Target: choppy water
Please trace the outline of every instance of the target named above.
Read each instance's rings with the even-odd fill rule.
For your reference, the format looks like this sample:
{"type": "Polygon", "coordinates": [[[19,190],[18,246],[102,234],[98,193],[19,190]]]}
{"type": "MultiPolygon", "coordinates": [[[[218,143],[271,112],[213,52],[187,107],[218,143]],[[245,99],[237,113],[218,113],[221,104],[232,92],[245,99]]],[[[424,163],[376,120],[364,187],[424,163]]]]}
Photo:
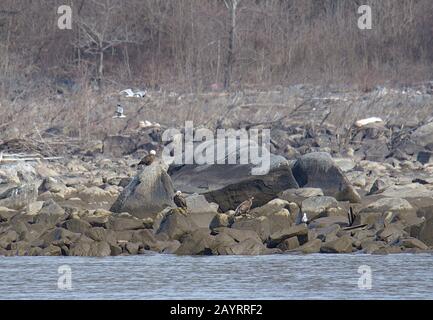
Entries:
{"type": "Polygon", "coordinates": [[[153,254],[136,256],[99,258],[63,257],[0,257],[0,299],[433,299],[433,256],[425,254],[412,255],[406,254],[381,256],[373,255],[280,255],[248,257],[241,256],[183,257],[153,254]],[[70,265],[72,290],[58,290],[58,268],[63,265],[70,265]],[[362,265],[370,267],[372,276],[371,290],[359,290],[358,282],[361,275],[357,270],[362,265]]]}

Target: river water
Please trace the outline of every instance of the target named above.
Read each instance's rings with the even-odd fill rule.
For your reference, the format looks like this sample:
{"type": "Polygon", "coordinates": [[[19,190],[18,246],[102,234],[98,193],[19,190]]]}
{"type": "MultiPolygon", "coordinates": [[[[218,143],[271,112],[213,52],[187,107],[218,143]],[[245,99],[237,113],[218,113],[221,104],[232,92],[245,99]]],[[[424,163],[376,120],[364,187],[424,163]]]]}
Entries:
{"type": "Polygon", "coordinates": [[[433,299],[433,254],[368,255],[361,254],[345,255],[318,254],[308,255],[229,256],[194,257],[152,254],[147,255],[98,258],[66,257],[0,257],[0,299],[433,299]]]}

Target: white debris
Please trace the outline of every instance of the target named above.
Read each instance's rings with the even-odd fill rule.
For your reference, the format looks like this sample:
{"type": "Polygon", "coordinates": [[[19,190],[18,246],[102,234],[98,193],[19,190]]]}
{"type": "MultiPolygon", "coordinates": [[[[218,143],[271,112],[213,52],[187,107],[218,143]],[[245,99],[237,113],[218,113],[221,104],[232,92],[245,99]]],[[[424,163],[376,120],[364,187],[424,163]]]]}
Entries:
{"type": "Polygon", "coordinates": [[[366,126],[366,125],[374,123],[381,123],[384,121],[380,118],[376,117],[370,117],[372,118],[368,118],[356,121],[355,124],[355,126],[360,127],[366,126]]]}
{"type": "Polygon", "coordinates": [[[147,91],[139,90],[134,92],[131,88],[130,88],[120,91],[120,94],[124,95],[126,97],[135,97],[142,98],[147,95],[147,91]]]}

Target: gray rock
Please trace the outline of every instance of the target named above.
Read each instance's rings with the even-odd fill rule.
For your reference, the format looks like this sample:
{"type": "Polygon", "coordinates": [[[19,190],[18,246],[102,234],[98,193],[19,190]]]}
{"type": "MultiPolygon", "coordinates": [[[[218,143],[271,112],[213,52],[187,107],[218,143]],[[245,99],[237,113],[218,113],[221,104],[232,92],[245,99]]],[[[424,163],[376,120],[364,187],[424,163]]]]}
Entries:
{"type": "Polygon", "coordinates": [[[279,197],[284,200],[291,202],[297,203],[299,205],[306,199],[311,197],[322,196],[324,195],[322,190],[319,188],[299,188],[297,189],[290,189],[286,190],[279,194],[279,197]]]}
{"type": "Polygon", "coordinates": [[[215,241],[214,237],[210,235],[209,229],[197,229],[191,233],[186,235],[182,240],[180,247],[176,250],[176,254],[181,255],[211,255],[214,248],[215,241]]]}
{"type": "Polygon", "coordinates": [[[326,196],[321,196],[317,197],[312,197],[304,200],[301,205],[302,212],[306,214],[309,220],[312,220],[320,216],[325,213],[328,209],[337,207],[338,203],[336,199],[332,197],[326,196]]]}
{"type": "Polygon", "coordinates": [[[179,240],[185,233],[190,233],[199,228],[192,218],[189,216],[184,215],[181,211],[177,209],[173,209],[168,213],[166,215],[161,222],[158,231],[157,229],[157,234],[163,233],[167,235],[170,239],[179,240]]]}
{"type": "Polygon", "coordinates": [[[334,197],[339,201],[348,201],[356,203],[360,201],[360,196],[346,178],[340,168],[338,168],[329,154],[321,152],[306,154],[297,160],[292,169],[293,174],[299,186],[303,188],[306,187],[321,188],[325,195],[334,197]]]}
{"type": "Polygon", "coordinates": [[[19,210],[27,206],[32,202],[36,201],[38,193],[37,188],[34,184],[30,183],[28,184],[24,184],[18,187],[14,187],[7,190],[0,194],[0,207],[5,207],[10,209],[19,210]]]}
{"type": "Polygon", "coordinates": [[[173,186],[170,178],[162,166],[155,162],[152,165],[144,167],[144,169],[136,175],[132,181],[124,189],[109,211],[116,212],[127,212],[139,218],[155,218],[156,214],[162,211],[167,207],[175,207],[173,202],[174,192],[173,186]]]}
{"type": "MultiPolygon", "coordinates": [[[[295,236],[300,236],[304,238],[306,237],[308,240],[308,229],[306,225],[304,224],[299,224],[301,225],[296,225],[286,228],[280,230],[270,235],[269,239],[270,239],[269,245],[270,247],[274,247],[284,240],[295,236]]],[[[303,243],[306,241],[299,241],[303,243]]],[[[298,240],[300,240],[299,237],[298,240]]]]}
{"type": "Polygon", "coordinates": [[[286,251],[295,249],[299,247],[299,242],[297,237],[292,237],[282,241],[277,247],[283,251],[286,251]]]}
{"type": "Polygon", "coordinates": [[[290,252],[298,252],[306,254],[319,253],[321,248],[322,242],[322,241],[318,239],[314,239],[314,240],[309,241],[304,244],[296,249],[290,250],[290,252]]]}
{"type": "Polygon", "coordinates": [[[73,218],[73,219],[68,220],[63,223],[62,227],[72,232],[76,233],[80,233],[85,234],[91,227],[90,223],[80,219],[73,218]]]}
{"type": "Polygon", "coordinates": [[[133,217],[129,218],[127,218],[112,216],[111,218],[110,216],[108,223],[107,222],[107,227],[115,231],[136,230],[142,229],[145,227],[144,224],[143,220],[134,218],[133,217]]]}
{"type": "Polygon", "coordinates": [[[244,230],[250,230],[254,231],[258,234],[262,241],[266,241],[269,237],[271,233],[269,220],[266,216],[261,216],[256,218],[251,219],[245,218],[241,219],[232,224],[231,228],[235,229],[244,230]]]}
{"type": "Polygon", "coordinates": [[[217,203],[224,212],[235,208],[242,202],[252,196],[255,197],[253,207],[261,206],[273,199],[276,198],[278,193],[289,188],[297,188],[298,186],[293,176],[288,162],[285,158],[271,154],[270,159],[270,169],[268,173],[263,175],[253,175],[251,171],[255,166],[251,164],[224,164],[202,165],[186,165],[179,167],[174,167],[170,169],[171,177],[176,188],[177,189],[187,193],[194,193],[203,194],[209,202],[217,203]]]}
{"type": "Polygon", "coordinates": [[[346,235],[347,236],[342,236],[342,237],[332,241],[323,243],[321,247],[321,252],[326,253],[351,253],[352,251],[353,240],[350,236],[346,235]]]}

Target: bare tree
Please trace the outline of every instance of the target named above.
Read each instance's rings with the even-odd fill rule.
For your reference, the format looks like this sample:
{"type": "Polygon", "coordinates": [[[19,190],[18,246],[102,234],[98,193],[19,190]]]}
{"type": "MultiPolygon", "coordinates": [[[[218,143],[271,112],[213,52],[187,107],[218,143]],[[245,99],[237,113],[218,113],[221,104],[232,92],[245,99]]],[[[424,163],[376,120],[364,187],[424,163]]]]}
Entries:
{"type": "Polygon", "coordinates": [[[227,59],[226,61],[224,73],[224,88],[227,89],[230,87],[232,75],[234,59],[234,55],[235,41],[237,22],[237,13],[238,7],[241,1],[242,0],[224,0],[226,6],[229,11],[230,17],[230,21],[228,41],[227,59]]]}
{"type": "Polygon", "coordinates": [[[129,11],[124,2],[113,0],[91,0],[96,6],[95,10],[92,15],[81,16],[76,20],[79,27],[79,35],[75,45],[77,48],[85,54],[89,54],[97,58],[97,80],[100,85],[104,75],[104,53],[111,49],[133,43],[139,44],[143,41],[143,36],[134,30],[129,28],[130,21],[124,17],[124,13],[129,11]]]}

